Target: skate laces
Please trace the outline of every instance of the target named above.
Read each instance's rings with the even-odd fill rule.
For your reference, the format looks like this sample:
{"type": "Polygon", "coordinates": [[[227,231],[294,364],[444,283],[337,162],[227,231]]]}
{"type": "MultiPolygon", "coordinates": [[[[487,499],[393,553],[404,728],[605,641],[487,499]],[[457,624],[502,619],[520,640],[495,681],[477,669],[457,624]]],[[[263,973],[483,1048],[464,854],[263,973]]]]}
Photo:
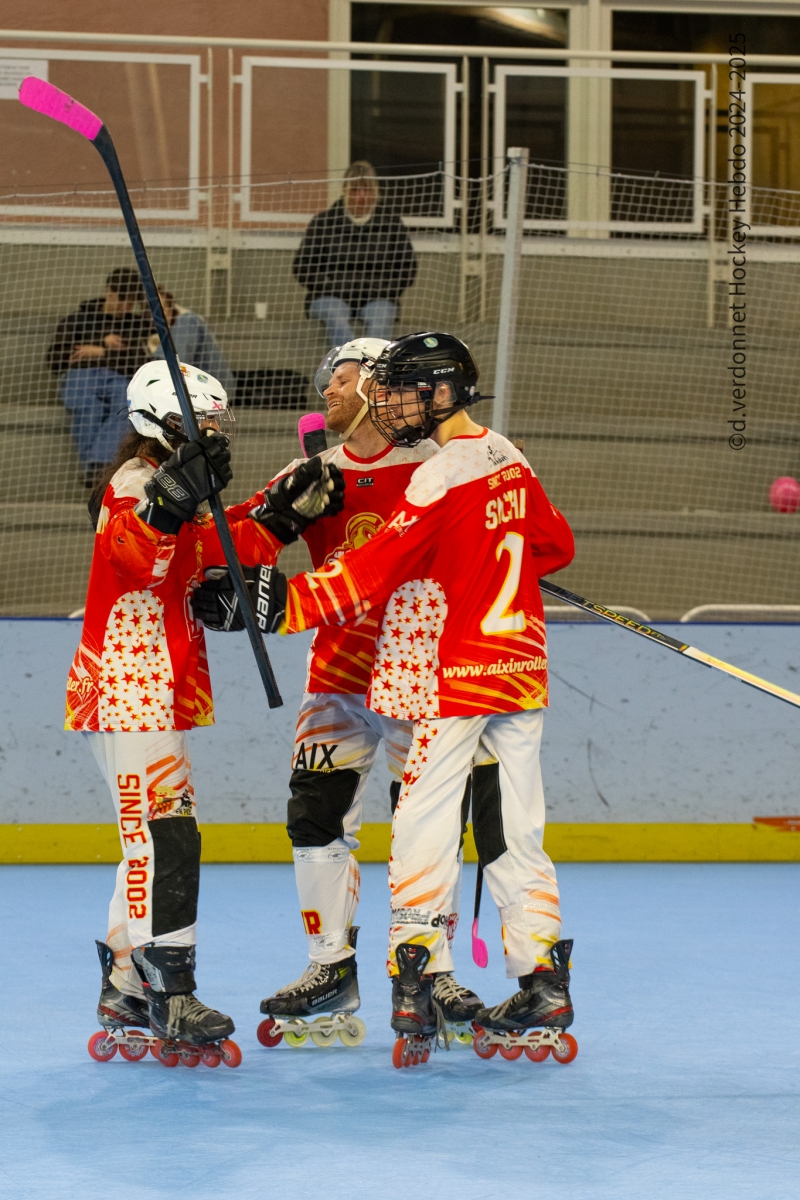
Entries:
{"type": "Polygon", "coordinates": [[[452,973],[448,972],[440,972],[435,975],[432,993],[436,1000],[443,1003],[448,1003],[470,997],[474,994],[471,990],[457,983],[452,973]]]}
{"type": "Polygon", "coordinates": [[[329,982],[329,967],[325,964],[321,964],[314,962],[309,965],[298,979],[276,992],[275,996],[289,996],[298,994],[318,984],[323,984],[329,982]]]}
{"type": "Polygon", "coordinates": [[[197,999],[195,995],[190,993],[169,996],[167,1032],[169,1037],[176,1037],[179,1031],[179,1023],[183,1020],[190,1022],[195,1021],[199,1024],[206,1014],[213,1011],[197,999]]]}

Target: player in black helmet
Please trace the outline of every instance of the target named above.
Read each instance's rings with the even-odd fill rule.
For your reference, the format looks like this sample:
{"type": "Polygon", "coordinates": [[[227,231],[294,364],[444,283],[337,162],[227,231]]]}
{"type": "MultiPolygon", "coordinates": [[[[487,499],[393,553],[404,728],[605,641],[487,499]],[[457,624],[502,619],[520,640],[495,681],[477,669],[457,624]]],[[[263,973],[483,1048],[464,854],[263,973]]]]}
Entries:
{"type": "Polygon", "coordinates": [[[412,446],[430,436],[436,427],[453,416],[456,411],[492,397],[481,394],[477,389],[479,372],[471,353],[465,342],[450,334],[421,332],[405,336],[389,344],[375,363],[370,400],[372,422],[393,445],[412,446]],[[449,383],[452,403],[446,407],[434,406],[434,396],[437,384],[449,383]],[[416,419],[413,424],[398,425],[398,419],[406,413],[416,419]],[[393,400],[390,410],[383,398],[388,390],[392,392],[393,400]]]}

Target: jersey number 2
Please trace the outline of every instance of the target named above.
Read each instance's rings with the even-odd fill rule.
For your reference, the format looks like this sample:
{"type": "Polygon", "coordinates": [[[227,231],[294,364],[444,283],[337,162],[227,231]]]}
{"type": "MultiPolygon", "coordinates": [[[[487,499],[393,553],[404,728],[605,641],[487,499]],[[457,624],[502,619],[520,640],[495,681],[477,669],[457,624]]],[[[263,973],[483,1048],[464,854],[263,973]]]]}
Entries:
{"type": "Polygon", "coordinates": [[[481,631],[485,634],[500,634],[523,631],[525,627],[525,616],[523,611],[510,612],[509,609],[515,599],[519,584],[525,540],[521,534],[508,532],[497,546],[496,557],[499,561],[504,551],[508,553],[510,559],[505,579],[495,601],[481,622],[481,631]]]}

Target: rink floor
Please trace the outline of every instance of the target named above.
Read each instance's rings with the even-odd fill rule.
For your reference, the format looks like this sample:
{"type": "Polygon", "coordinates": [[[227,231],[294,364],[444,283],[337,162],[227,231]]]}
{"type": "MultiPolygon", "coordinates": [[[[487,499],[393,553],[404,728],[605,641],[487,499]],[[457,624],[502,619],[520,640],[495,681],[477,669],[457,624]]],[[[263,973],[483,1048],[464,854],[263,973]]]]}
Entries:
{"type": "MultiPolygon", "coordinates": [[[[198,965],[199,997],[233,1014],[244,1059],[240,1069],[165,1069],[149,1057],[141,1063],[94,1063],[86,1053],[100,982],[93,938],[102,935],[114,870],[104,866],[8,867],[0,871],[2,1053],[0,1059],[0,1197],[97,1200],[109,1197],[268,1200],[410,1197],[450,1200],[539,1197],[545,1200],[701,1200],[794,1200],[800,1192],[800,867],[789,864],[563,864],[559,870],[566,935],[575,937],[573,987],[579,1055],[572,1065],[479,1059],[468,1046],[436,1054],[424,1068],[395,1071],[390,1062],[389,989],[383,972],[387,902],[384,866],[364,867],[358,962],[367,1039],[359,1048],[263,1050],[255,1040],[259,998],[301,973],[305,954],[289,865],[208,866],[203,869],[198,965]]],[[[485,898],[482,931],[489,945],[490,966],[481,972],[470,962],[469,933],[474,867],[466,868],[464,918],[456,940],[457,975],[495,1003],[513,990],[504,978],[497,920],[485,898]]]]}

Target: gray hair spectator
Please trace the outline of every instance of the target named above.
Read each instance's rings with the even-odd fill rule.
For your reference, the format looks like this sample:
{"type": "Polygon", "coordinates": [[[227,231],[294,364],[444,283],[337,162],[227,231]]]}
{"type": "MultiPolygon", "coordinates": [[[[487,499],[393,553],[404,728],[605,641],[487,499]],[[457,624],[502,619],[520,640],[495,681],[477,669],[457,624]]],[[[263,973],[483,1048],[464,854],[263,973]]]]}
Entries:
{"type": "Polygon", "coordinates": [[[104,296],[86,301],[59,322],[54,339],[47,353],[47,361],[52,371],[61,376],[60,393],[65,406],[72,416],[72,433],[87,486],[91,489],[103,466],[111,462],[122,438],[129,430],[126,393],[128,382],[147,358],[145,342],[151,324],[149,314],[139,311],[144,295],[138,271],[130,268],[116,268],[107,277],[104,296]]]}
{"type": "Polygon", "coordinates": [[[323,321],[331,345],[342,345],[356,336],[351,322],[355,316],[363,320],[365,336],[391,339],[398,312],[398,299],[416,278],[417,263],[409,235],[401,219],[381,197],[380,185],[374,169],[367,161],[352,163],[345,174],[342,198],[311,220],[293,263],[293,274],[307,290],[306,310],[308,317],[323,321]]]}
{"type": "MultiPolygon", "coordinates": [[[[180,361],[190,364],[214,377],[221,383],[232,401],[235,382],[234,377],[204,317],[178,304],[173,294],[159,285],[159,293],[164,311],[171,328],[172,338],[180,361]]],[[[164,354],[157,333],[152,333],[148,341],[148,350],[151,358],[164,359],[164,354]]]]}

